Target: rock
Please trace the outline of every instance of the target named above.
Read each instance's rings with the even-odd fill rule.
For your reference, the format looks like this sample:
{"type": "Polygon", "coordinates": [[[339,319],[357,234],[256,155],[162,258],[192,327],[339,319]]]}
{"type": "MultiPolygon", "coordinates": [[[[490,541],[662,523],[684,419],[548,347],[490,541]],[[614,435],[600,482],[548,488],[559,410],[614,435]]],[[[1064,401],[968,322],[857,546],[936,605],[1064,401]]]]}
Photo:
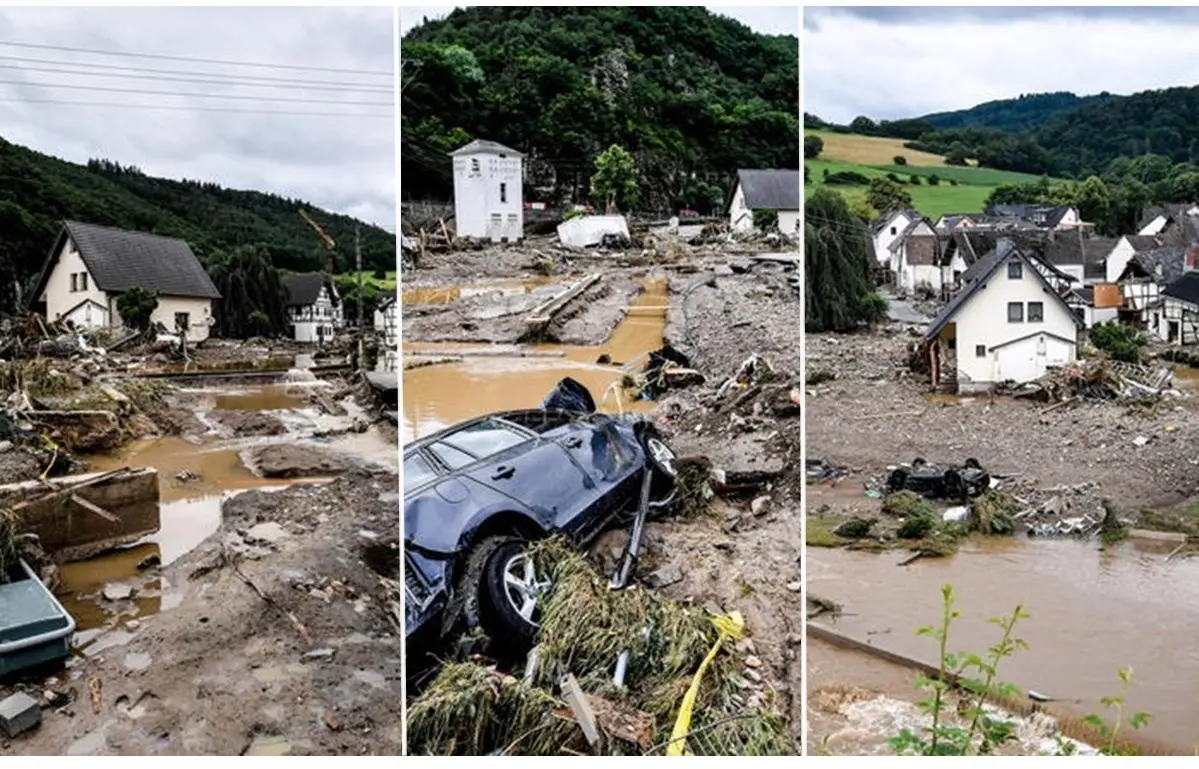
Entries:
{"type": "Polygon", "coordinates": [[[756,517],[760,517],[769,512],[772,506],[772,498],[768,495],[763,495],[754,499],[751,504],[751,512],[756,517]]]}
{"type": "Polygon", "coordinates": [[[249,449],[244,458],[247,464],[261,476],[267,478],[313,478],[340,475],[349,470],[349,466],[341,459],[327,452],[317,448],[290,444],[276,444],[249,449]]]}
{"type": "Polygon", "coordinates": [[[24,692],[17,692],[0,702],[0,729],[8,738],[13,738],[40,725],[42,717],[40,703],[24,692]]]}
{"type": "Polygon", "coordinates": [[[213,410],[209,416],[237,437],[252,436],[273,436],[283,434],[286,430],[285,425],[276,417],[267,413],[255,411],[225,410],[213,410]]]}
{"type": "Polygon", "coordinates": [[[140,628],[140,620],[132,619],[125,622],[124,625],[126,630],[131,632],[135,631],[140,628]]]}
{"type": "Polygon", "coordinates": [[[652,588],[660,589],[682,581],[684,577],[683,572],[677,567],[666,566],[661,568],[650,574],[646,578],[646,584],[652,588]]]}
{"type": "Polygon", "coordinates": [[[127,600],[133,597],[134,593],[133,587],[125,584],[112,584],[104,587],[102,594],[103,598],[108,601],[118,601],[127,600]]]}
{"type": "Polygon", "coordinates": [[[276,735],[257,735],[242,754],[248,756],[280,756],[287,755],[291,749],[291,745],[285,737],[276,735]]]}
{"type": "Polygon", "coordinates": [[[323,661],[331,661],[336,653],[334,649],[330,648],[321,648],[304,653],[301,658],[303,662],[323,661]]]}
{"type": "Polygon", "coordinates": [[[13,449],[14,445],[11,441],[5,440],[0,442],[0,454],[7,453],[13,449]]]}
{"type": "Polygon", "coordinates": [[[161,566],[161,557],[157,554],[153,554],[144,558],[139,561],[136,568],[140,571],[161,566]]]}
{"type": "Polygon", "coordinates": [[[745,677],[751,682],[756,684],[762,682],[762,675],[755,669],[747,667],[744,673],[745,677]]]}
{"type": "Polygon", "coordinates": [[[1149,443],[1150,439],[1144,436],[1138,436],[1133,440],[1133,444],[1138,447],[1143,447],[1149,443]]]}
{"type": "Polygon", "coordinates": [[[255,525],[246,531],[244,537],[247,541],[254,542],[261,542],[269,544],[273,544],[288,536],[288,532],[278,523],[274,522],[266,522],[255,525]]]}
{"type": "Polygon", "coordinates": [[[789,591],[798,593],[802,591],[802,583],[798,581],[795,581],[787,583],[786,587],[789,591]]]}
{"type": "Polygon", "coordinates": [[[745,658],[744,663],[748,668],[755,669],[761,667],[762,664],[761,659],[755,656],[751,655],[745,658]]]}

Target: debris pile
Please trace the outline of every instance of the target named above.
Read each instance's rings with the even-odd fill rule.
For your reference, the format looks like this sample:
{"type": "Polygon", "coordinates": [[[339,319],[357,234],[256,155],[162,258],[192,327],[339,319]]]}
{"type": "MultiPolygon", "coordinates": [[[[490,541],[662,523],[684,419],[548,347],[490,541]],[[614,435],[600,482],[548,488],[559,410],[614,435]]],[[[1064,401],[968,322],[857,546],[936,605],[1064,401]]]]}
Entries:
{"type": "Polygon", "coordinates": [[[407,729],[411,753],[430,755],[563,755],[587,751],[611,755],[666,754],[685,695],[700,664],[711,652],[715,657],[700,684],[685,749],[692,754],[755,755],[794,755],[797,749],[762,680],[751,643],[722,644],[712,652],[720,633],[710,617],[652,591],[637,589],[615,590],[582,556],[557,540],[540,543],[532,555],[551,573],[554,586],[544,605],[539,639],[519,679],[482,659],[445,665],[436,678],[409,704],[407,729]]]}
{"type": "Polygon", "coordinates": [[[1102,357],[1081,360],[1070,365],[1052,369],[1035,381],[1003,388],[1000,392],[1018,398],[1025,398],[1057,403],[1079,400],[1116,400],[1159,397],[1169,389],[1172,379],[1171,369],[1134,365],[1102,357]]]}

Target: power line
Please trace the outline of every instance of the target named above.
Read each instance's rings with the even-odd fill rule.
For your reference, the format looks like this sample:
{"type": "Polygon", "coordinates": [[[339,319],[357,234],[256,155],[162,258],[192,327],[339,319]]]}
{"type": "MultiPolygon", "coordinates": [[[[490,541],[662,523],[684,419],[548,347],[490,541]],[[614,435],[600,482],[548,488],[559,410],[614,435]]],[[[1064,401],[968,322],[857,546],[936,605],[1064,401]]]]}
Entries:
{"type": "Polygon", "coordinates": [[[355,91],[378,93],[392,93],[393,89],[389,86],[367,85],[326,81],[311,81],[255,76],[227,75],[220,73],[188,72],[170,70],[158,71],[152,69],[129,67],[103,67],[103,69],[129,71],[147,74],[125,74],[94,71],[98,65],[0,56],[0,60],[27,61],[77,67],[73,70],[15,64],[0,64],[0,69],[14,69],[20,71],[78,75],[83,76],[143,80],[159,80],[173,82],[186,82],[253,87],[269,87],[320,90],[355,91]],[[176,77],[176,75],[203,75],[203,78],[185,77],[176,77]]]}
{"type": "Polygon", "coordinates": [[[113,103],[15,97],[0,97],[0,102],[30,103],[109,108],[146,109],[172,111],[205,112],[284,116],[299,116],[380,119],[394,119],[391,114],[303,111],[239,109],[230,107],[196,107],[180,105],[113,103]]]}
{"type": "Polygon", "coordinates": [[[350,102],[327,99],[313,99],[289,97],[278,97],[238,94],[209,94],[181,92],[71,84],[40,83],[32,81],[12,80],[0,80],[0,85],[12,85],[92,91],[148,95],[259,101],[266,101],[287,103],[328,104],[349,106],[394,107],[394,102],[350,102]]]}
{"type": "Polygon", "coordinates": [[[347,74],[394,77],[394,73],[390,71],[378,71],[335,68],[290,64],[276,64],[261,62],[236,61],[160,54],[112,51],[46,44],[26,43],[7,41],[0,41],[0,46],[60,51],[93,55],[150,59],[244,67],[308,71],[347,74]]]}

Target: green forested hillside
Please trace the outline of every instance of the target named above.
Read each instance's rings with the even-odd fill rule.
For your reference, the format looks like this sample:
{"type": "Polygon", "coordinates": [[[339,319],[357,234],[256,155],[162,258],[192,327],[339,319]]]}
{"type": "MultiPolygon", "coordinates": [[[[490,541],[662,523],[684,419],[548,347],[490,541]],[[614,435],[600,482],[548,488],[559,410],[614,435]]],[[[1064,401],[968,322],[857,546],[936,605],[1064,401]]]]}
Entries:
{"type": "Polygon", "coordinates": [[[1055,92],[1053,93],[1023,94],[1016,98],[998,100],[982,103],[968,109],[928,114],[918,118],[939,129],[978,127],[1014,131],[1020,131],[1038,126],[1068,111],[1116,97],[1106,92],[1094,95],[1080,96],[1070,92],[1055,92]]]}
{"type": "Polygon", "coordinates": [[[723,205],[730,176],[740,167],[799,168],[798,41],[794,36],[763,36],[735,21],[696,7],[528,7],[470,7],[411,29],[402,42],[401,58],[406,62],[401,103],[402,198],[448,200],[453,190],[447,153],[474,138],[499,141],[526,154],[526,199],[585,202],[596,156],[615,143],[633,154],[638,164],[641,209],[661,211],[684,206],[705,212],[723,205]]]}
{"type": "MultiPolygon", "coordinates": [[[[318,210],[301,201],[259,192],[230,190],[211,183],[158,179],[108,161],[92,160],[84,167],[0,140],[0,313],[14,310],[19,286],[26,288],[39,271],[64,218],[184,238],[210,268],[212,259],[243,245],[263,248],[274,266],[282,270],[314,270],[323,268],[329,258],[318,238],[297,213],[304,207],[336,242],[337,271],[353,269],[354,219],[318,210]]],[[[367,269],[395,270],[395,236],[378,227],[361,224],[363,263],[367,269]]]]}

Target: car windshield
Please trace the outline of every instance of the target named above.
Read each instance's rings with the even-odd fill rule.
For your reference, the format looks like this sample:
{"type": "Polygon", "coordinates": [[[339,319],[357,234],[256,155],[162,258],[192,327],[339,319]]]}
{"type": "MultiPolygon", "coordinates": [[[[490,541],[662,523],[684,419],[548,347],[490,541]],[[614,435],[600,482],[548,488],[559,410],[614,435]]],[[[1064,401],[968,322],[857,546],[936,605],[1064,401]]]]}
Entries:
{"type": "Polygon", "coordinates": [[[487,420],[463,428],[444,438],[442,442],[480,458],[493,455],[525,441],[525,435],[510,427],[505,426],[493,420],[487,420]]]}
{"type": "Polygon", "coordinates": [[[415,488],[436,477],[436,472],[426,459],[418,453],[415,453],[404,460],[403,480],[406,488],[415,488]]]}

